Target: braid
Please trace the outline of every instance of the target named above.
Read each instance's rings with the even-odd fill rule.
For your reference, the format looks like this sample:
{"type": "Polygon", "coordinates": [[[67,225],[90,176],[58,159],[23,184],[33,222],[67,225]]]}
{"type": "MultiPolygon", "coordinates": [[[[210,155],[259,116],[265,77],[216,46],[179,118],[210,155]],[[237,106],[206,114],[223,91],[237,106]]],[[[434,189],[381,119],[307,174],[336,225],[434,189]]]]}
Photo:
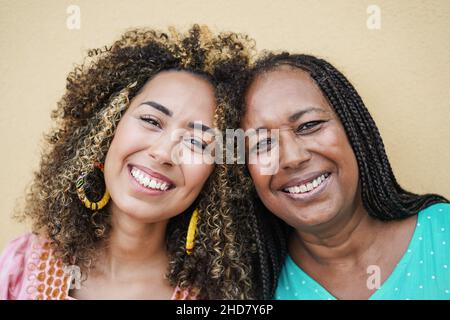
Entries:
{"type": "MultiPolygon", "coordinates": [[[[248,204],[249,209],[249,217],[255,227],[253,234],[257,248],[258,254],[258,260],[256,265],[259,267],[260,278],[255,280],[260,283],[261,287],[256,289],[263,294],[259,298],[266,299],[272,299],[274,295],[278,280],[278,276],[287,253],[287,240],[286,236],[287,234],[286,225],[277,217],[272,214],[260,209],[264,207],[258,199],[255,206],[251,203],[248,204]]],[[[252,199],[257,198],[255,194],[252,199]]]]}
{"type": "Polygon", "coordinates": [[[357,160],[360,176],[363,204],[372,217],[382,220],[388,220],[401,219],[416,214],[421,210],[435,203],[449,201],[438,194],[430,194],[418,195],[405,190],[398,184],[387,156],[381,136],[375,122],[355,89],[345,76],[327,61],[308,55],[291,55],[287,52],[278,55],[270,54],[258,62],[252,72],[251,80],[259,74],[270,70],[282,65],[287,65],[307,71],[317,84],[330,103],[343,125],[357,160]]]}
{"type": "MultiPolygon", "coordinates": [[[[279,219],[279,218],[272,214],[259,209],[258,212],[261,212],[262,216],[262,222],[264,226],[263,230],[267,237],[265,244],[265,247],[268,252],[270,266],[269,275],[271,280],[270,287],[267,293],[269,298],[267,299],[272,299],[274,295],[282,265],[287,254],[287,230],[282,229],[288,226],[279,219]]],[[[260,207],[264,205],[258,201],[260,207]]]]}
{"type": "MultiPolygon", "coordinates": [[[[269,53],[259,59],[245,77],[245,87],[247,88],[258,75],[275,69],[280,66],[285,65],[301,69],[309,73],[320,89],[341,121],[357,160],[361,190],[362,202],[369,215],[377,219],[386,221],[402,219],[416,214],[425,208],[435,203],[450,201],[438,194],[415,194],[404,189],[398,184],[387,156],[381,136],[374,120],[365,106],[360,96],[346,77],[327,61],[309,55],[284,53],[274,54],[269,53]]],[[[268,261],[260,262],[266,268],[270,267],[270,287],[268,292],[264,289],[264,295],[268,293],[272,297],[275,290],[279,274],[287,252],[287,240],[290,230],[289,226],[266,209],[255,194],[256,201],[261,204],[256,208],[260,222],[259,232],[265,235],[260,238],[266,241],[264,248],[268,253],[260,254],[260,260],[268,259],[268,261]]],[[[240,110],[242,118],[245,111],[244,107],[240,110]]],[[[268,285],[263,283],[263,288],[268,285]]],[[[245,106],[244,102],[240,105],[245,106]]]]}
{"type": "Polygon", "coordinates": [[[271,284],[270,277],[270,268],[268,262],[268,258],[267,254],[268,252],[264,249],[267,242],[265,238],[265,232],[261,232],[263,229],[261,225],[261,222],[254,213],[256,211],[251,209],[249,217],[256,229],[253,234],[257,248],[257,256],[258,260],[257,266],[259,266],[259,270],[255,270],[255,274],[259,271],[260,274],[259,279],[260,284],[260,288],[257,288],[257,291],[262,291],[262,296],[259,298],[267,299],[271,299],[270,293],[271,289],[270,284],[271,284]]]}
{"type": "Polygon", "coordinates": [[[364,184],[362,196],[366,208],[371,216],[383,220],[401,219],[415,214],[432,204],[439,202],[448,202],[441,196],[433,194],[419,195],[409,192],[400,187],[396,179],[386,153],[380,133],[372,117],[354,88],[342,74],[327,62],[307,55],[305,59],[326,70],[328,76],[324,82],[320,82],[312,75],[326,96],[334,95],[340,99],[338,103],[329,98],[330,102],[340,118],[345,128],[351,144],[357,157],[361,180],[364,184]],[[349,113],[344,116],[342,111],[348,108],[349,113]],[[329,87],[334,87],[334,92],[330,92],[329,87]]]}

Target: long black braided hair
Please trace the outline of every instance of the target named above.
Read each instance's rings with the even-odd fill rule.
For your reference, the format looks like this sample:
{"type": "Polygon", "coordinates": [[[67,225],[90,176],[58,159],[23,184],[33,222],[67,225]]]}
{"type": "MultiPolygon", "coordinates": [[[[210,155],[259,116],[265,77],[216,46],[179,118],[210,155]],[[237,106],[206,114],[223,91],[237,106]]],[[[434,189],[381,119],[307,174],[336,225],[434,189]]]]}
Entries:
{"type": "MultiPolygon", "coordinates": [[[[274,70],[281,66],[290,66],[308,72],[326,97],[342,123],[357,160],[360,178],[362,202],[369,215],[377,219],[385,221],[402,219],[414,215],[432,204],[449,201],[442,196],[435,194],[428,194],[420,195],[405,190],[398,184],[388,159],[380,133],[373,119],[356,90],[344,75],[328,62],[315,56],[283,52],[279,54],[267,53],[257,60],[253,67],[243,76],[243,93],[240,103],[240,120],[245,115],[245,95],[246,91],[258,75],[274,70]]],[[[265,299],[271,299],[274,293],[283,262],[287,253],[287,239],[292,228],[265,208],[254,189],[249,197],[253,202],[251,214],[255,216],[255,227],[260,239],[263,243],[263,248],[258,248],[259,256],[258,267],[260,274],[260,289],[265,299]]],[[[241,168],[245,183],[249,183],[250,176],[247,168],[241,168]]]]}

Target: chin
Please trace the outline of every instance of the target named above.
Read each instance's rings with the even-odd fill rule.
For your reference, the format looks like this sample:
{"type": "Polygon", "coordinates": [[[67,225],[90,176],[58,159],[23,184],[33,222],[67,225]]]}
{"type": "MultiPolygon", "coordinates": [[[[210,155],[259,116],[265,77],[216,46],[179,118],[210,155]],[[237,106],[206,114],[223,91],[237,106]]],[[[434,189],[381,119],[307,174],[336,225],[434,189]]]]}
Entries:
{"type": "Polygon", "coordinates": [[[328,223],[332,221],[336,215],[331,212],[323,212],[323,211],[319,214],[318,215],[316,210],[314,214],[314,212],[298,214],[295,218],[295,224],[294,228],[311,227],[317,227],[328,223]]]}
{"type": "Polygon", "coordinates": [[[142,211],[142,207],[141,210],[137,211],[130,211],[133,213],[127,213],[128,216],[136,221],[140,221],[139,222],[148,224],[152,223],[156,223],[170,219],[172,217],[170,214],[170,216],[166,213],[161,214],[161,212],[156,213],[155,211],[142,211]]]}
{"type": "Polygon", "coordinates": [[[169,219],[171,217],[169,212],[167,212],[167,208],[158,208],[154,207],[142,202],[135,199],[125,200],[121,203],[117,203],[115,204],[119,210],[117,211],[134,220],[144,223],[153,223],[158,222],[169,219]]]}

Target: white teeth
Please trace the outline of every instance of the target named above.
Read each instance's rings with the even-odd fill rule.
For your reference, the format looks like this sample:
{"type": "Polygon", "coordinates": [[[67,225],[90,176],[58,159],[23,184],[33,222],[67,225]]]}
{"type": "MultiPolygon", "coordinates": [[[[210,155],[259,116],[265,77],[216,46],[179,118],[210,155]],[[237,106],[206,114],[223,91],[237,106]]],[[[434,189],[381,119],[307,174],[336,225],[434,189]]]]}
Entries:
{"type": "Polygon", "coordinates": [[[284,190],[288,192],[296,194],[299,193],[303,193],[308,192],[318,187],[319,186],[328,178],[329,174],[324,174],[319,177],[318,177],[311,182],[297,186],[290,187],[284,190]]]}
{"type": "Polygon", "coordinates": [[[163,182],[157,180],[152,178],[143,172],[138,169],[133,167],[133,168],[131,172],[132,175],[138,183],[147,188],[165,191],[170,187],[167,183],[163,182]]]}

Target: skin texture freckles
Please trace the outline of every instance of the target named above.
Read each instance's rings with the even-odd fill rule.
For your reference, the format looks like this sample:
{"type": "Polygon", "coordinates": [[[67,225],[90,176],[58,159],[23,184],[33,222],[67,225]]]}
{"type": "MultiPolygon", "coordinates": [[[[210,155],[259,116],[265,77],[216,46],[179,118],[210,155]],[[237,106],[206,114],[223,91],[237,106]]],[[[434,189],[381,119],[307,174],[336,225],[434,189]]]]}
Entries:
{"type": "MultiPolygon", "coordinates": [[[[172,286],[191,291],[203,299],[248,299],[262,296],[253,284],[253,280],[261,281],[262,277],[250,268],[257,245],[262,248],[262,240],[256,236],[255,215],[245,210],[245,203],[251,203],[242,189],[230,188],[230,181],[242,180],[240,173],[225,164],[204,166],[191,164],[175,165],[164,159],[169,149],[167,132],[175,128],[192,132],[186,122],[199,121],[211,127],[208,114],[214,113],[214,126],[223,132],[227,128],[240,99],[240,91],[235,88],[239,75],[244,74],[254,51],[254,41],[248,35],[226,31],[214,33],[206,26],[193,25],[183,32],[171,27],[166,30],[140,28],[128,30],[106,48],[90,50],[87,57],[68,74],[65,91],[52,114],[55,123],[45,137],[46,146],[42,153],[39,167],[20,207],[16,211],[18,219],[30,221],[34,231],[52,242],[57,257],[61,259],[63,264],[80,266],[82,279],[91,278],[97,262],[115,279],[121,275],[138,275],[131,266],[122,263],[143,259],[142,264],[134,264],[136,270],[150,270],[149,263],[165,264],[165,269],[155,268],[172,286]],[[139,192],[129,176],[128,164],[143,166],[157,171],[172,181],[175,187],[159,195],[139,192]],[[88,174],[91,183],[85,191],[94,201],[103,195],[105,184],[102,174],[92,169],[95,162],[104,163],[107,182],[112,201],[96,213],[82,205],[76,191],[76,180],[83,174],[88,174]],[[183,81],[169,81],[147,97],[140,95],[145,85],[157,86],[156,80],[170,70],[184,73],[183,81]],[[199,212],[194,250],[189,256],[186,252],[186,234],[194,206],[199,212]],[[147,98],[171,110],[172,118],[160,112],[150,105],[126,107],[116,103],[118,95],[121,101],[147,98]],[[102,250],[120,242],[113,256],[124,258],[115,264],[103,263],[102,250]],[[214,100],[221,101],[207,112],[199,105],[204,97],[212,100],[214,87],[214,100]],[[165,248],[160,260],[140,256],[156,248],[165,248]],[[196,100],[183,107],[180,122],[175,121],[181,100],[193,96],[196,100]],[[178,90],[189,83],[204,88],[200,90],[178,90]],[[179,83],[177,91],[165,93],[175,82],[179,83]],[[127,236],[115,239],[114,229],[127,236]],[[199,114],[188,120],[194,110],[200,110],[199,114]],[[141,225],[158,229],[152,233],[141,225]],[[154,234],[155,238],[144,238],[145,234],[154,234]],[[239,197],[240,205],[232,203],[239,197]],[[157,196],[165,201],[156,201],[157,196]]],[[[199,153],[190,150],[199,147],[185,140],[179,146],[183,156],[198,158],[199,153]]],[[[124,297],[128,289],[132,288],[129,278],[125,278],[121,290],[124,297]]],[[[195,135],[190,138],[213,145],[208,138],[195,135]]],[[[149,288],[142,294],[159,293],[163,291],[149,288]]],[[[271,298],[266,289],[263,297],[271,298]]],[[[98,288],[92,287],[93,296],[98,288]]]]}
{"type": "Polygon", "coordinates": [[[262,158],[267,151],[278,149],[279,159],[279,170],[273,175],[262,175],[259,163],[247,164],[258,195],[265,206],[274,214],[294,228],[288,240],[288,251],[295,263],[333,295],[342,299],[367,299],[374,293],[366,285],[368,265],[378,265],[382,271],[381,282],[386,280],[406,249],[415,227],[415,217],[387,224],[370,216],[362,204],[357,161],[342,124],[319,88],[306,71],[288,66],[279,66],[256,77],[248,89],[246,97],[246,112],[241,123],[243,129],[257,128],[280,129],[278,140],[268,142],[267,137],[248,143],[249,151],[259,147],[262,158]],[[310,183],[318,177],[326,177],[311,190],[302,194],[287,192],[289,188],[310,183]]]}
{"type": "Polygon", "coordinates": [[[187,157],[191,154],[193,159],[201,158],[202,149],[196,145],[208,143],[207,139],[196,129],[189,128],[188,123],[199,122],[212,128],[215,100],[213,87],[201,77],[185,72],[170,71],[160,73],[147,83],[139,95],[132,100],[129,108],[119,123],[116,133],[107,155],[105,165],[105,180],[113,202],[113,210],[119,210],[143,222],[156,222],[160,220],[166,220],[186,210],[199,194],[202,187],[213,169],[213,165],[204,163],[186,163],[176,164],[172,156],[175,151],[179,151],[187,157]],[[173,182],[173,188],[157,196],[150,196],[144,193],[137,191],[130,175],[130,169],[131,165],[140,165],[165,176],[173,182]],[[170,116],[143,102],[154,101],[170,110],[170,116]],[[173,135],[177,130],[181,131],[188,130],[183,141],[176,140],[173,135]],[[192,143],[189,138],[195,139],[192,143]]]}
{"type": "Polygon", "coordinates": [[[358,186],[358,170],[356,160],[345,133],[344,128],[319,89],[307,73],[300,70],[294,70],[289,67],[284,67],[262,75],[252,84],[247,94],[247,114],[253,115],[244,118],[243,129],[263,127],[269,129],[280,129],[279,142],[272,147],[279,148],[279,171],[273,176],[259,174],[258,164],[248,166],[260,198],[271,212],[279,212],[281,218],[295,228],[306,231],[323,229],[325,225],[337,223],[334,219],[343,219],[340,214],[349,211],[349,207],[357,207],[361,205],[360,200],[356,197],[358,186]],[[330,173],[327,189],[319,195],[307,201],[290,197],[283,189],[297,179],[308,178],[310,174],[317,176],[323,173],[330,173]],[[311,121],[321,121],[308,129],[301,127],[311,121]]]}
{"type": "Polygon", "coordinates": [[[203,135],[190,128],[190,124],[199,121],[212,128],[215,105],[214,89],[205,79],[184,71],[166,71],[158,74],[146,84],[138,95],[132,100],[128,109],[120,121],[106,158],[105,167],[105,184],[111,195],[109,206],[112,228],[111,235],[98,258],[95,269],[91,270],[89,278],[83,284],[81,289],[72,291],[72,297],[81,299],[169,299],[173,293],[173,288],[169,283],[165,275],[168,263],[166,248],[166,228],[170,218],[183,212],[193,203],[213,169],[213,165],[204,163],[177,163],[173,161],[172,150],[178,147],[182,153],[197,156],[202,155],[203,135]],[[139,185],[131,175],[131,170],[135,166],[162,175],[171,182],[171,188],[166,191],[151,192],[139,185]],[[181,141],[172,138],[172,133],[177,130],[187,130],[181,141]],[[150,105],[163,106],[167,109],[156,108],[150,105]]]}

